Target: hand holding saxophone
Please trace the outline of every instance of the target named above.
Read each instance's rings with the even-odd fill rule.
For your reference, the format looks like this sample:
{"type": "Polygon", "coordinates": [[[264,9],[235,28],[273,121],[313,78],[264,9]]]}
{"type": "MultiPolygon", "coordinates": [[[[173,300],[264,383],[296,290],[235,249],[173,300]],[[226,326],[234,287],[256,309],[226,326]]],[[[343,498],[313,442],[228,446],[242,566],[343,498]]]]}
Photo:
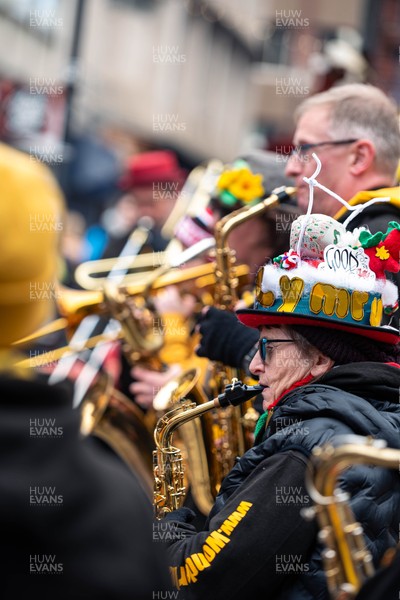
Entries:
{"type": "Polygon", "coordinates": [[[161,315],[170,313],[179,314],[186,318],[188,318],[192,316],[194,312],[196,304],[196,299],[192,294],[186,293],[181,295],[177,286],[171,285],[162,290],[153,300],[158,313],[161,315]]]}
{"type": "Polygon", "coordinates": [[[170,381],[178,376],[182,373],[182,369],[179,364],[173,364],[164,371],[159,372],[138,366],[133,367],[131,374],[135,381],[129,385],[130,392],[135,395],[135,400],[143,409],[149,409],[153,407],[154,398],[160,389],[170,381]]]}

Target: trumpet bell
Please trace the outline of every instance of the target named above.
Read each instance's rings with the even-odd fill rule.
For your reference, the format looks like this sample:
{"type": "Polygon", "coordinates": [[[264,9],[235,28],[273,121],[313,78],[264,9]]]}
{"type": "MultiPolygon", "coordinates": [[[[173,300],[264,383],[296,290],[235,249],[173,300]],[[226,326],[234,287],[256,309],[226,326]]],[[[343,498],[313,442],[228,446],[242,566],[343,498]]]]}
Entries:
{"type": "Polygon", "coordinates": [[[105,311],[106,307],[104,303],[104,296],[102,292],[98,291],[75,290],[63,286],[59,286],[57,294],[57,304],[60,314],[68,320],[68,324],[71,328],[77,325],[87,316],[95,314],[101,314],[105,311]]]}

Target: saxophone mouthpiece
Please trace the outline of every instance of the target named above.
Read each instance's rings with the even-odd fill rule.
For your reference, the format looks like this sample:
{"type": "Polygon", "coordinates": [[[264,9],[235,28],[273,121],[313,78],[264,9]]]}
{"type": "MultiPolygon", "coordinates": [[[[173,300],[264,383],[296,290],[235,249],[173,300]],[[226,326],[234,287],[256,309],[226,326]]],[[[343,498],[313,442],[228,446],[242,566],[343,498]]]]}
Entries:
{"type": "Polygon", "coordinates": [[[224,392],[217,397],[215,406],[224,408],[228,406],[237,406],[255,396],[259,393],[261,393],[265,386],[259,384],[252,386],[247,385],[236,379],[233,379],[231,384],[226,386],[224,392]]]}

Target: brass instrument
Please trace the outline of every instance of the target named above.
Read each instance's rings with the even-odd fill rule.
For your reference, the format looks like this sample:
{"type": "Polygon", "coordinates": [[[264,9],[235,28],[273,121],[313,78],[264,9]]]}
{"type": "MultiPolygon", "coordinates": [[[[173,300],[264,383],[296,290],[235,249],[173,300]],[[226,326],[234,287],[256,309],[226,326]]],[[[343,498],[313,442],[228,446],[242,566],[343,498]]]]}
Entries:
{"type": "Polygon", "coordinates": [[[170,238],[174,235],[176,227],[185,216],[194,216],[199,215],[204,208],[208,206],[211,197],[215,189],[217,181],[224,169],[224,163],[217,159],[211,159],[205,164],[198,165],[190,173],[186,181],[170,215],[163,227],[161,232],[163,237],[170,238]]]}
{"type": "MultiPolygon", "coordinates": [[[[143,280],[144,272],[150,272],[155,269],[173,263],[183,249],[182,243],[173,237],[175,228],[183,217],[197,215],[208,205],[217,180],[223,170],[224,166],[222,162],[216,159],[211,159],[207,164],[198,166],[191,171],[162,230],[163,237],[171,239],[165,251],[114,258],[101,259],[82,263],[75,270],[75,279],[82,288],[88,290],[101,290],[106,278],[118,262],[118,269],[133,271],[124,277],[124,284],[135,283],[139,285],[143,280]]],[[[139,233],[140,227],[133,234],[139,233]]]]}
{"type": "MultiPolygon", "coordinates": [[[[203,429],[199,420],[191,420],[182,425],[179,430],[179,445],[183,462],[182,469],[187,471],[181,476],[185,486],[189,484],[193,499],[198,509],[205,515],[209,513],[214,501],[210,484],[213,480],[214,471],[212,467],[212,461],[209,451],[213,439],[205,438],[203,429]]],[[[159,416],[172,406],[176,406],[182,398],[197,405],[207,404],[208,399],[199,383],[200,369],[190,369],[162,387],[154,399],[153,406],[159,416]]],[[[210,431],[211,424],[204,431],[210,431]]],[[[208,418],[210,414],[205,414],[204,419],[208,418]]]]}
{"type": "MultiPolygon", "coordinates": [[[[33,334],[15,342],[14,346],[23,346],[33,342],[43,336],[62,330],[72,331],[85,317],[93,314],[106,315],[109,311],[104,292],[98,291],[75,290],[60,286],[57,292],[57,303],[62,317],[42,327],[33,334]]],[[[155,293],[159,290],[169,285],[189,286],[190,292],[201,298],[207,294],[207,299],[215,285],[215,279],[214,264],[208,263],[203,265],[181,269],[176,268],[160,276],[153,282],[150,292],[155,293]]],[[[35,366],[39,367],[58,360],[66,352],[77,352],[75,347],[66,346],[62,348],[58,348],[40,356],[35,357],[35,366]]],[[[130,283],[124,287],[123,292],[128,297],[142,295],[151,277],[142,275],[142,281],[138,283],[130,283]]],[[[237,268],[237,276],[240,281],[245,281],[249,273],[249,266],[240,264],[237,268]]],[[[90,339],[85,343],[84,348],[92,348],[100,341],[105,340],[101,334],[90,339]]],[[[29,366],[29,359],[25,359],[23,366],[29,366]]],[[[118,337],[122,337],[122,331],[118,337]]]]}
{"type": "MultiPolygon", "coordinates": [[[[214,306],[224,310],[233,310],[238,298],[237,291],[239,283],[235,263],[235,252],[228,246],[228,236],[235,228],[285,201],[295,193],[295,188],[286,188],[282,187],[273,191],[270,196],[254,206],[241,208],[229,214],[216,223],[214,235],[216,240],[215,257],[215,271],[216,283],[214,295],[214,306]]],[[[220,483],[233,466],[236,456],[240,456],[253,444],[252,435],[258,415],[250,403],[237,407],[229,407],[215,415],[214,432],[214,440],[215,450],[219,472],[217,479],[220,483]]],[[[237,370],[219,363],[214,363],[209,380],[209,384],[212,396],[216,396],[233,377],[244,378],[237,370]]],[[[214,493],[218,491],[218,486],[214,493]]]]}
{"type": "Polygon", "coordinates": [[[329,592],[333,600],[350,600],[354,598],[365,580],[375,574],[371,555],[366,546],[361,525],[356,521],[349,504],[349,495],[337,488],[339,477],[345,469],[355,464],[374,465],[398,470],[400,462],[400,450],[388,449],[384,441],[352,435],[336,437],[335,444],[329,443],[321,447],[314,448],[312,461],[306,475],[306,483],[309,494],[315,504],[314,508],[302,510],[304,518],[310,519],[316,516],[320,527],[319,538],[325,546],[322,556],[329,592]]]}
{"type": "Polygon", "coordinates": [[[262,214],[267,211],[284,202],[296,193],[296,188],[288,187],[282,187],[274,190],[271,195],[256,205],[239,209],[229,214],[219,221],[215,227],[215,236],[216,242],[215,257],[216,263],[215,267],[216,283],[215,301],[217,306],[222,309],[232,309],[237,300],[237,292],[238,282],[235,270],[235,258],[234,251],[229,248],[227,241],[229,234],[236,228],[243,223],[262,214]]]}
{"type": "Polygon", "coordinates": [[[236,406],[259,393],[264,387],[260,385],[248,386],[243,384],[239,381],[232,380],[231,384],[226,387],[224,392],[212,400],[198,405],[190,400],[183,399],[161,418],[158,422],[154,434],[156,449],[153,453],[154,467],[154,506],[156,519],[160,519],[168,513],[182,506],[186,491],[184,483],[184,471],[181,450],[172,445],[172,435],[177,428],[213,409],[221,407],[236,406]]]}
{"type": "Polygon", "coordinates": [[[106,258],[88,261],[82,263],[76,267],[74,275],[76,281],[80,287],[86,290],[101,290],[105,280],[110,272],[115,267],[117,260],[121,270],[126,269],[128,273],[124,278],[125,282],[130,281],[132,278],[138,280],[143,274],[161,266],[167,261],[167,251],[160,252],[151,252],[134,256],[129,256],[113,258],[106,258]],[[133,271],[133,273],[128,272],[133,271]]]}
{"type": "MultiPolygon", "coordinates": [[[[94,435],[106,441],[129,466],[138,472],[145,487],[151,475],[151,458],[152,444],[151,437],[157,418],[155,411],[151,409],[144,414],[140,409],[110,385],[105,392],[101,386],[95,386],[82,401],[82,432],[86,435],[94,435]]],[[[161,321],[151,301],[150,294],[152,287],[165,273],[169,269],[169,265],[164,265],[151,273],[140,286],[139,293],[134,294],[131,288],[114,283],[110,278],[105,283],[101,299],[104,309],[118,321],[122,331],[122,350],[130,366],[139,364],[157,372],[163,370],[164,366],[159,357],[159,353],[164,341],[161,321]]],[[[209,248],[213,240],[200,243],[181,254],[180,260],[193,257],[209,248]]],[[[181,279],[188,281],[194,272],[180,271],[181,279]]],[[[189,372],[190,388],[195,392],[196,382],[189,372]]],[[[201,274],[209,277],[210,270],[202,269],[201,274]]],[[[84,292],[88,294],[97,294],[100,292],[84,292]]],[[[198,268],[194,273],[196,277],[199,273],[198,268]]]]}
{"type": "Polygon", "coordinates": [[[146,494],[151,497],[152,482],[151,471],[152,467],[151,458],[153,447],[152,439],[144,421],[142,411],[123,394],[114,388],[109,377],[99,372],[98,379],[88,394],[84,399],[80,408],[81,412],[81,422],[80,431],[83,436],[93,435],[106,442],[137,476],[146,494]]]}

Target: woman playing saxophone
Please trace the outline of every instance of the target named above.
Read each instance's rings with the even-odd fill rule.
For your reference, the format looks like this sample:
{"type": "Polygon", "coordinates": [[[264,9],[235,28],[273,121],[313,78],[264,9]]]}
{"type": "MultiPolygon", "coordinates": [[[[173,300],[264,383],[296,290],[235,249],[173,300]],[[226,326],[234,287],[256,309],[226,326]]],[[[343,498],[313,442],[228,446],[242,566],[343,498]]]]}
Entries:
{"type": "MultiPolygon", "coordinates": [[[[311,502],[304,483],[307,461],[314,447],[329,441],[336,435],[355,433],[384,439],[390,448],[399,448],[400,409],[398,405],[400,337],[396,329],[381,325],[382,307],[388,312],[396,307],[396,289],[385,279],[373,277],[383,268],[398,269],[398,262],[389,260],[400,247],[400,225],[393,223],[377,243],[368,232],[350,238],[346,229],[328,217],[311,215],[306,223],[301,219],[293,223],[290,249],[258,272],[254,309],[238,310],[238,318],[245,325],[259,331],[257,352],[250,364],[251,371],[265,388],[262,393],[264,412],[257,425],[255,445],[242,456],[223,482],[204,529],[198,532],[190,523],[191,512],[183,507],[164,517],[174,535],[167,541],[170,567],[174,583],[185,600],[213,597],[217,599],[248,597],[298,600],[327,599],[328,593],[315,525],[302,519],[300,511],[311,502]],[[363,266],[357,273],[350,273],[345,257],[356,257],[363,266]],[[329,259],[333,252],[339,261],[334,266],[329,259]],[[379,258],[383,246],[387,249],[386,258],[379,258]],[[368,277],[370,285],[366,290],[365,282],[368,277]]],[[[351,495],[351,508],[366,533],[366,542],[375,565],[387,549],[397,543],[400,502],[400,482],[397,474],[377,466],[354,465],[343,473],[339,485],[351,495]]]]}

